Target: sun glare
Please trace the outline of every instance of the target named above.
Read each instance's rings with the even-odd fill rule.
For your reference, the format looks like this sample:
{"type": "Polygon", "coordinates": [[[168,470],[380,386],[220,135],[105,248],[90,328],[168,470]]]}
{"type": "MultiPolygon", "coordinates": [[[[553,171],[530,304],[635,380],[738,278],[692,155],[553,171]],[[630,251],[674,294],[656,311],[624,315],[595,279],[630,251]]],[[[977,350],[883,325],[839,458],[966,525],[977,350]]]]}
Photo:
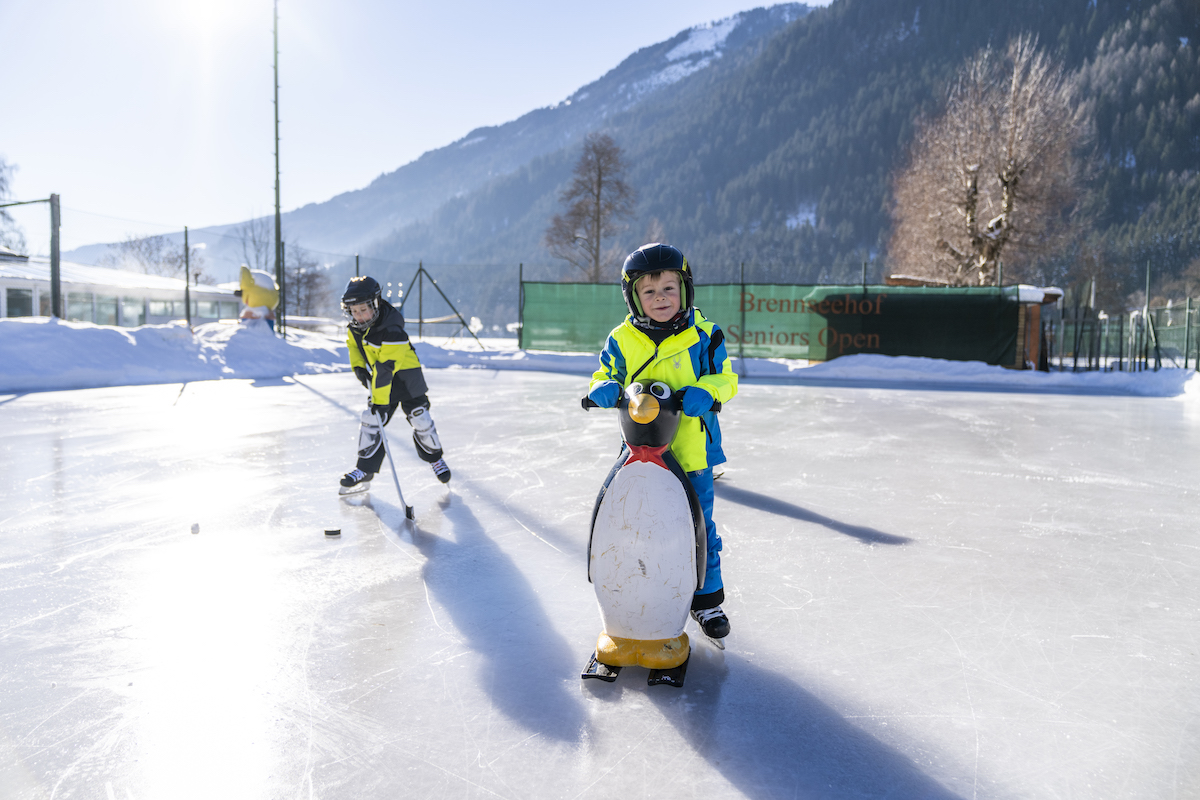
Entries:
{"type": "Polygon", "coordinates": [[[258,5],[246,3],[242,0],[184,0],[162,8],[169,9],[168,13],[173,24],[193,32],[205,38],[211,38],[224,32],[240,28],[253,18],[260,15],[258,5]]]}

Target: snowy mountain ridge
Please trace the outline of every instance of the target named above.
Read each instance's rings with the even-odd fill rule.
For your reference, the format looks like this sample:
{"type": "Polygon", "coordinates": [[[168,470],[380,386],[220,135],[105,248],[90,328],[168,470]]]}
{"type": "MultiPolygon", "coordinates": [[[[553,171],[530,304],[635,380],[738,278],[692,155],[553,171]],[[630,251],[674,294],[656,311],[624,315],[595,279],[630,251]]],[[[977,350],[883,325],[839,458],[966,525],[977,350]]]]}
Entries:
{"type": "MultiPolygon", "coordinates": [[[[459,139],[380,176],[364,187],[348,191],[320,203],[311,203],[283,214],[282,223],[286,238],[323,255],[366,252],[366,246],[411,223],[426,218],[448,201],[467,194],[499,176],[508,175],[538,158],[562,150],[603,125],[605,119],[633,107],[718,63],[725,57],[765,41],[773,33],[809,12],[803,3],[786,3],[766,8],[757,8],[682,31],[669,39],[641,49],[623,59],[616,67],[555,105],[536,109],[504,124],[475,128],[459,139]]],[[[190,230],[190,242],[205,244],[210,271],[219,280],[233,280],[243,258],[241,244],[233,232],[241,223],[190,230]]],[[[63,256],[82,263],[92,263],[108,251],[105,243],[79,247],[63,256]]],[[[168,235],[172,241],[182,242],[182,232],[168,235]]]]}

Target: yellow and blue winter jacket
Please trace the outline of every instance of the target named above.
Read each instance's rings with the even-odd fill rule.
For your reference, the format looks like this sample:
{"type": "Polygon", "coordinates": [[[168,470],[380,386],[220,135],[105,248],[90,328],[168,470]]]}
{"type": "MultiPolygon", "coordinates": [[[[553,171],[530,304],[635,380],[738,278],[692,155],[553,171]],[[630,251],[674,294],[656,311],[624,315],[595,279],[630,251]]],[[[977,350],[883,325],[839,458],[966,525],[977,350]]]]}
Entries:
{"type": "MultiPolygon", "coordinates": [[[[652,339],[633,324],[631,315],[611,332],[599,357],[600,367],[593,375],[590,389],[607,380],[615,380],[624,388],[635,381],[662,381],[676,391],[688,386],[699,386],[724,405],[737,394],[738,380],[726,351],[723,333],[717,325],[705,319],[698,310],[694,310],[688,327],[668,337],[656,346],[652,339]]],[[[717,413],[710,411],[699,417],[683,416],[670,449],[685,471],[693,472],[725,462],[717,413]]]]}
{"type": "Polygon", "coordinates": [[[400,312],[384,299],[379,298],[379,315],[374,323],[364,332],[349,326],[347,333],[347,344],[351,368],[366,368],[371,374],[370,384],[371,402],[380,405],[388,405],[390,401],[392,382],[397,373],[405,370],[420,369],[421,365],[404,328],[404,321],[400,312]]]}

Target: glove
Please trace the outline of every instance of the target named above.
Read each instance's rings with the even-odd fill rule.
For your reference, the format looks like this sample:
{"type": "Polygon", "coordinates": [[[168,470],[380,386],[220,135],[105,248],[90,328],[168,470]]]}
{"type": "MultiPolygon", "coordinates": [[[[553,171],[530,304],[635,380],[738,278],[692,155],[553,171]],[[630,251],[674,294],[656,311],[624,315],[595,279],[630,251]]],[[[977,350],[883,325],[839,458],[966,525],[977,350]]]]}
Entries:
{"type": "Polygon", "coordinates": [[[376,414],[380,421],[381,426],[387,424],[391,416],[392,411],[388,405],[375,404],[371,404],[370,408],[372,412],[376,414]]]}
{"type": "Polygon", "coordinates": [[[703,389],[695,386],[687,386],[682,393],[682,410],[685,415],[693,417],[699,417],[713,408],[713,396],[703,389]]]}
{"type": "Polygon", "coordinates": [[[615,408],[621,395],[621,388],[619,382],[612,380],[608,380],[598,384],[589,392],[588,397],[601,408],[615,408]]]}
{"type": "Polygon", "coordinates": [[[355,375],[360,381],[365,388],[370,389],[371,372],[367,369],[363,367],[354,367],[353,371],[355,375]]]}

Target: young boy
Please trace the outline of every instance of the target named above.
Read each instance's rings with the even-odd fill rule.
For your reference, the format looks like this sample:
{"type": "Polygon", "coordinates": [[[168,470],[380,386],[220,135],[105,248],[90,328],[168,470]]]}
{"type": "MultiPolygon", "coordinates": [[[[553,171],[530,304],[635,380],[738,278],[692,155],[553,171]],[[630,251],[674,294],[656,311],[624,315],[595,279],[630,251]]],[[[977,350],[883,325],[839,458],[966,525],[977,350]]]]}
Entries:
{"type": "Polygon", "coordinates": [[[726,404],[737,392],[737,377],[728,358],[721,329],[694,308],[693,276],[682,252],[671,245],[646,244],[626,258],[622,271],[622,290],[629,312],[624,322],[611,332],[599,357],[600,367],[593,376],[588,397],[602,407],[614,408],[625,387],[636,380],[661,381],[682,392],[683,418],[670,449],[688,476],[703,508],[707,530],[708,559],[703,594],[694,595],[691,614],[707,635],[715,640],[729,635],[730,624],[721,607],[724,597],[720,568],[721,541],[713,519],[713,467],[725,462],[714,401],[726,404]]]}
{"type": "MultiPolygon", "coordinates": [[[[434,422],[429,413],[430,404],[420,363],[405,331],[403,315],[382,297],[380,283],[366,276],[351,278],[342,298],[342,307],[349,319],[347,338],[350,364],[359,380],[370,392],[370,408],[384,426],[389,422],[398,406],[402,409],[414,431],[413,439],[418,457],[431,464],[436,477],[443,483],[449,482],[451,473],[443,458],[443,452],[434,422]]],[[[386,452],[381,441],[359,457],[356,469],[349,472],[340,481],[343,493],[366,489],[374,474],[379,472],[386,452]]]]}

